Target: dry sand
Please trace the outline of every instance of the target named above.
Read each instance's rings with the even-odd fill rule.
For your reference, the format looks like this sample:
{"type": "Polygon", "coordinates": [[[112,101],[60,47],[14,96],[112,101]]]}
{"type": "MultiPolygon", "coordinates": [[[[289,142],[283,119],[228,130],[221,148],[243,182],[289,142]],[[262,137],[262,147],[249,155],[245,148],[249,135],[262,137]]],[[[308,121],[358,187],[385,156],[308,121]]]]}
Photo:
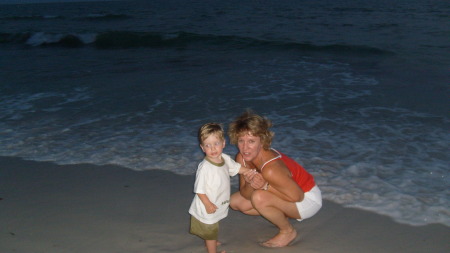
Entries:
{"type": "MultiPolygon", "coordinates": [[[[99,166],[84,164],[62,166],[47,162],[34,162],[8,157],[0,157],[0,253],[38,253],[67,252],[85,253],[164,252],[205,252],[201,239],[189,234],[189,215],[187,211],[193,196],[193,191],[194,176],[181,176],[161,170],[138,172],[115,166],[99,166]]],[[[354,253],[371,252],[434,252],[445,253],[450,252],[450,228],[444,225],[412,226],[396,223],[387,217],[361,210],[343,207],[326,200],[321,211],[311,219],[302,222],[292,221],[298,232],[298,238],[292,246],[280,249],[268,249],[260,247],[257,243],[277,234],[275,227],[260,217],[252,217],[230,210],[229,216],[220,223],[220,240],[224,243],[220,248],[230,253],[237,252],[253,253],[268,252],[303,252],[307,253],[318,252],[354,253]]]]}

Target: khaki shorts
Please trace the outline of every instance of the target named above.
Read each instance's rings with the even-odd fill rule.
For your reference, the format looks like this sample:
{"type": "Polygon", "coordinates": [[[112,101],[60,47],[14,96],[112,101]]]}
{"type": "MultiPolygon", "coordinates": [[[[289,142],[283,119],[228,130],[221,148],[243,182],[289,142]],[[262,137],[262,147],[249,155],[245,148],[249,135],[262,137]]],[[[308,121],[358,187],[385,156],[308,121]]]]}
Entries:
{"type": "Polygon", "coordinates": [[[205,240],[217,240],[218,238],[219,223],[218,222],[213,224],[205,224],[200,221],[194,217],[192,216],[191,215],[190,233],[196,235],[205,240]]]}

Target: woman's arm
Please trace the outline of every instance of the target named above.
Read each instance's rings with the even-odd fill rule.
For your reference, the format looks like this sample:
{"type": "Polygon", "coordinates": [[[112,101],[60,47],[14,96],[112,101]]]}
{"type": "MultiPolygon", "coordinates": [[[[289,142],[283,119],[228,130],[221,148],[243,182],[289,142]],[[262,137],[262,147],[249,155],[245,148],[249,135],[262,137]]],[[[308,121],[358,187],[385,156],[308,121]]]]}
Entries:
{"type": "MultiPolygon", "coordinates": [[[[249,171],[239,175],[239,189],[242,196],[247,199],[250,199],[251,196],[254,190],[255,189],[251,186],[251,182],[253,171],[249,171]]],[[[235,156],[235,160],[243,165],[244,165],[243,159],[241,154],[239,153],[235,156]]],[[[246,164],[246,168],[251,169],[249,163],[246,164]]]]}
{"type": "Polygon", "coordinates": [[[249,200],[254,190],[249,183],[246,182],[244,178],[245,177],[244,175],[240,175],[240,192],[243,197],[249,200]]]}
{"type": "Polygon", "coordinates": [[[304,197],[304,193],[294,180],[292,178],[289,170],[281,160],[277,160],[267,165],[262,172],[263,177],[269,184],[268,190],[276,195],[282,199],[291,202],[297,202],[302,201],[304,197]]]}

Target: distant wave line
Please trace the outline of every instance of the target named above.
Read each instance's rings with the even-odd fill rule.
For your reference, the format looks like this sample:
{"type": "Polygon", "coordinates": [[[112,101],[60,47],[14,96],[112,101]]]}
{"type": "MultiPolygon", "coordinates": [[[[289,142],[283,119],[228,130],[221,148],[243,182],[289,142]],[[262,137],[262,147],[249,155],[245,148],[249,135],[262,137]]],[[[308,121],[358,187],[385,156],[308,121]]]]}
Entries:
{"type": "Polygon", "coordinates": [[[62,19],[77,20],[90,20],[94,21],[103,20],[110,20],[127,19],[132,18],[131,16],[123,14],[97,14],[93,13],[95,14],[88,14],[84,16],[78,17],[73,17],[69,18],[64,16],[56,15],[58,16],[46,15],[32,15],[26,16],[28,15],[20,16],[12,16],[0,17],[0,20],[14,20],[18,21],[23,20],[37,20],[35,21],[44,20],[62,19]]]}
{"type": "Polygon", "coordinates": [[[228,47],[236,49],[247,49],[278,50],[288,50],[311,51],[335,53],[374,55],[390,55],[395,53],[390,51],[368,46],[358,45],[333,44],[325,45],[317,45],[309,43],[277,41],[271,40],[263,40],[254,38],[237,36],[225,35],[199,34],[187,32],[180,32],[172,34],[168,34],[157,32],[110,31],[108,32],[79,34],[54,34],[41,32],[29,33],[0,33],[0,43],[5,44],[25,44],[29,46],[55,46],[71,48],[83,47],[88,45],[93,46],[99,49],[117,49],[147,47],[159,48],[166,47],[181,48],[202,43],[212,47],[228,47]]]}

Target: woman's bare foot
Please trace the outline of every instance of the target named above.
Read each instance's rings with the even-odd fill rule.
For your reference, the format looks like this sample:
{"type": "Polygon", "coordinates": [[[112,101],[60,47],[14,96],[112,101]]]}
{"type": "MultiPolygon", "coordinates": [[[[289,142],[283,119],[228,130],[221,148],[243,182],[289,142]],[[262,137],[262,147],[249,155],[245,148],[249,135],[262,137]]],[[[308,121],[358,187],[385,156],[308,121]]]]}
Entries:
{"type": "Polygon", "coordinates": [[[289,245],[297,236],[297,233],[295,229],[293,227],[292,230],[288,232],[280,232],[274,237],[265,242],[261,243],[262,246],[270,248],[284,247],[289,245]]]}

